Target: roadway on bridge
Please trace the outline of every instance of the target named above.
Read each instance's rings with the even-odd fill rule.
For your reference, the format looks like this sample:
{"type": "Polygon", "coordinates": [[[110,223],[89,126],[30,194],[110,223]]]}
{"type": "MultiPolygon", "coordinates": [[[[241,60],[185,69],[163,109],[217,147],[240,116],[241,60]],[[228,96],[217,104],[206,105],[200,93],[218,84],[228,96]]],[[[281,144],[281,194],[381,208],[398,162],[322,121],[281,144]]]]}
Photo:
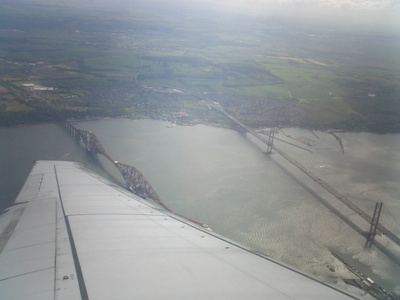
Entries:
{"type": "MultiPolygon", "coordinates": [[[[218,111],[224,115],[239,128],[242,133],[249,133],[262,142],[296,167],[315,182],[331,194],[338,200],[345,205],[370,224],[373,218],[370,216],[328,184],[292,157],[276,146],[271,141],[244,124],[225,111],[225,110],[220,104],[214,103],[208,103],[208,106],[218,111]]],[[[379,223],[377,227],[381,233],[386,235],[393,242],[400,246],[400,238],[391,231],[379,223]]],[[[330,209],[354,229],[364,237],[368,236],[367,232],[366,232],[361,229],[341,213],[339,214],[337,210],[333,210],[332,207],[330,209]]],[[[400,265],[400,260],[392,254],[382,245],[375,241],[374,245],[392,258],[400,265]]],[[[320,200],[320,196],[316,198],[320,200]]]]}

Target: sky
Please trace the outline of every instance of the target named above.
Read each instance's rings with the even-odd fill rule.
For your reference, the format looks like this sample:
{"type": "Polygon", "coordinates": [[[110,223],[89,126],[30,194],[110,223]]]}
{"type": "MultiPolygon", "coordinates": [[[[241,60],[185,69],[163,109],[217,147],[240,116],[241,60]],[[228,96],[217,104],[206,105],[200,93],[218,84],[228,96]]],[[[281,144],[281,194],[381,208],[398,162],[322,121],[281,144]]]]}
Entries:
{"type": "Polygon", "coordinates": [[[332,25],[341,27],[345,29],[350,28],[357,29],[361,28],[368,30],[389,31],[399,36],[400,30],[400,0],[37,0],[35,1],[54,2],[69,4],[76,2],[81,4],[84,3],[97,6],[102,5],[106,5],[115,9],[130,7],[135,7],[137,3],[146,3],[146,6],[156,8],[158,5],[163,10],[165,6],[172,7],[178,11],[180,7],[191,8],[194,15],[204,8],[216,11],[220,10],[226,12],[244,13],[250,15],[266,15],[287,18],[291,20],[297,20],[311,22],[315,21],[324,24],[332,25]]]}
{"type": "Polygon", "coordinates": [[[354,25],[365,26],[395,30],[400,29],[400,0],[178,0],[186,3],[190,2],[226,10],[245,12],[255,15],[261,14],[282,16],[297,19],[305,19],[321,21],[353,26],[354,25]]]}

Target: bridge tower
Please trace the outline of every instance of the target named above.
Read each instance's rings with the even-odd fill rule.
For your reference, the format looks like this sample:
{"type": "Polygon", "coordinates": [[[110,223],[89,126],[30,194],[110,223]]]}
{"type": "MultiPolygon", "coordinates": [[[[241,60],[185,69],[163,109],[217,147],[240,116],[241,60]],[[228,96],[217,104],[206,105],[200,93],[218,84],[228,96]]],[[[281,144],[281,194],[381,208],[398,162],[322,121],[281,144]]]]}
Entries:
{"type": "Polygon", "coordinates": [[[371,248],[372,244],[373,244],[374,238],[376,234],[378,224],[381,211],[383,203],[382,202],[380,203],[376,203],[376,204],[372,220],[371,221],[371,225],[370,230],[368,234],[367,239],[365,246],[365,249],[370,248],[371,248]]]}
{"type": "Polygon", "coordinates": [[[267,155],[271,154],[273,147],[273,143],[275,130],[273,129],[271,129],[269,133],[269,135],[267,145],[268,145],[266,153],[267,155]]]}
{"type": "Polygon", "coordinates": [[[245,127],[238,125],[240,124],[234,124],[235,129],[241,134],[244,136],[246,136],[247,132],[246,128],[243,128],[245,127]]]}

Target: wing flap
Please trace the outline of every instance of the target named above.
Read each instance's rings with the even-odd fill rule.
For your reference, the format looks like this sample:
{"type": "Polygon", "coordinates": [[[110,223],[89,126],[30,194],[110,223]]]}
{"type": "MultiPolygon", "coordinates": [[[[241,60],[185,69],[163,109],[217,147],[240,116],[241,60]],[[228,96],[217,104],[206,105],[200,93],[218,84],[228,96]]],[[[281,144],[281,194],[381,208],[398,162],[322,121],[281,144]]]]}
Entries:
{"type": "MultiPolygon", "coordinates": [[[[31,174],[35,176],[36,184],[22,191],[19,199],[30,199],[0,256],[0,295],[14,293],[10,299],[25,299],[28,291],[32,296],[28,299],[48,299],[42,294],[52,290],[54,299],[229,299],[353,299],[357,298],[250,250],[153,205],[92,173],[75,163],[46,161],[36,163],[31,174]],[[17,284],[28,286],[18,293],[17,284]]],[[[17,211],[10,210],[14,215],[17,211]]]]}
{"type": "Polygon", "coordinates": [[[13,207],[1,217],[9,220],[8,225],[3,229],[3,234],[7,235],[0,257],[0,287],[1,295],[10,295],[4,299],[54,299],[61,289],[58,283],[65,281],[64,276],[68,276],[68,279],[75,278],[75,284],[68,283],[68,289],[78,291],[75,295],[79,296],[71,299],[80,299],[80,294],[76,280],[75,269],[70,249],[70,243],[62,215],[59,194],[53,165],[36,163],[13,207]],[[67,275],[63,275],[59,270],[68,270],[67,275]]]}

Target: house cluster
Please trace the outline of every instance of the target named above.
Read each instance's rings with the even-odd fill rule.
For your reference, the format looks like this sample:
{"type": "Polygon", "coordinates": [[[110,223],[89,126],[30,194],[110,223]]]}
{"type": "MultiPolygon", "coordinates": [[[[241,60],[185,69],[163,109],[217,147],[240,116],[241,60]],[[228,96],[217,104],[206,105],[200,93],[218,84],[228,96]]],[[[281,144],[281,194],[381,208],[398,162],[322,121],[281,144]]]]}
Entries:
{"type": "Polygon", "coordinates": [[[53,91],[56,89],[53,87],[48,87],[39,85],[32,83],[27,83],[25,84],[21,84],[25,87],[31,90],[38,91],[53,91]]]}

